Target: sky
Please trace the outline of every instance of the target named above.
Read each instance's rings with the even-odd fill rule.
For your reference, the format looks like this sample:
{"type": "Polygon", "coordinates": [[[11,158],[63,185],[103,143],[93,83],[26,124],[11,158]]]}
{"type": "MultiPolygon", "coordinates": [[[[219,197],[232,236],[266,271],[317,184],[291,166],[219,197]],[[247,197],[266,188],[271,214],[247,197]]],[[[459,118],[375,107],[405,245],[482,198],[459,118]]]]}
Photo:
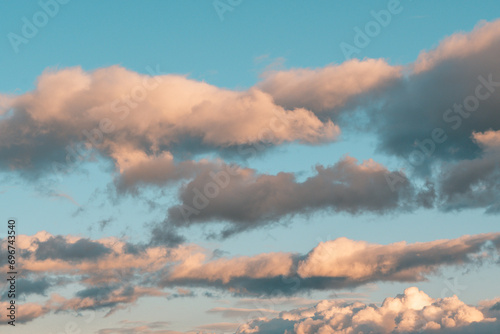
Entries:
{"type": "Polygon", "coordinates": [[[500,63],[500,4],[496,2],[390,0],[365,2],[216,0],[212,1],[107,1],[44,0],[38,1],[0,2],[0,250],[3,276],[8,277],[8,219],[16,220],[16,326],[9,325],[6,310],[11,300],[7,285],[2,287],[0,323],[2,333],[243,333],[488,333],[500,330],[499,250],[500,174],[500,63]]]}

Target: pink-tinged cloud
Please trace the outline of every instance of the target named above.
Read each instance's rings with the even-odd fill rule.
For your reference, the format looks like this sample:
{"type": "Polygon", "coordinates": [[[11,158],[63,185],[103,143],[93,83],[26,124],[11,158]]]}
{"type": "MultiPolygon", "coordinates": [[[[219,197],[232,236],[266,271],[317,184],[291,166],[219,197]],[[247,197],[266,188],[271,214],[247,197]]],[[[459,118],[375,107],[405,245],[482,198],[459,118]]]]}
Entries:
{"type": "Polygon", "coordinates": [[[483,52],[496,43],[500,37],[500,19],[492,22],[480,21],[476,26],[472,32],[466,33],[455,33],[441,41],[436,49],[428,51],[422,51],[413,65],[413,72],[418,73],[430,70],[443,62],[458,59],[462,59],[483,52]]]}
{"type": "Polygon", "coordinates": [[[168,286],[176,285],[205,286],[227,289],[236,293],[265,294],[291,294],[306,290],[317,289],[335,289],[356,286],[378,281],[413,282],[426,280],[429,275],[437,273],[442,266],[464,265],[478,261],[492,259],[500,247],[500,233],[473,235],[455,239],[409,244],[402,242],[386,245],[373,244],[341,238],[321,243],[306,255],[283,253],[272,253],[249,257],[225,258],[210,260],[205,256],[201,255],[192,256],[174,268],[163,279],[163,285],[168,286]],[[486,251],[489,244],[493,245],[493,253],[486,251]]]}
{"type": "Polygon", "coordinates": [[[312,112],[302,108],[288,110],[274,103],[272,96],[256,88],[243,91],[227,90],[181,76],[156,74],[152,76],[139,74],[117,66],[86,72],[78,67],[59,70],[47,70],[38,79],[35,90],[9,99],[3,98],[3,111],[12,110],[10,116],[0,119],[0,155],[5,162],[3,168],[20,169],[29,169],[56,162],[64,164],[80,159],[90,159],[90,147],[113,161],[119,171],[164,154],[175,148],[190,151],[189,146],[196,142],[200,149],[211,150],[217,148],[252,144],[264,141],[277,145],[285,142],[320,143],[335,140],[341,130],[329,120],[320,120],[312,112]]]}
{"type": "Polygon", "coordinates": [[[341,110],[349,101],[369,92],[380,91],[389,83],[402,75],[402,67],[392,66],[382,59],[369,59],[361,61],[354,59],[337,65],[331,65],[316,69],[294,69],[268,72],[264,74],[264,79],[259,85],[263,91],[268,92],[278,104],[290,108],[304,108],[319,113],[324,111],[341,110]]]}
{"type": "Polygon", "coordinates": [[[495,131],[491,130],[483,132],[473,132],[473,138],[478,144],[486,149],[491,150],[496,150],[500,149],[500,130],[495,131]]]}
{"type": "Polygon", "coordinates": [[[220,313],[224,317],[229,318],[234,317],[232,318],[245,317],[250,317],[253,315],[265,315],[276,314],[280,313],[276,310],[259,308],[255,309],[243,308],[236,308],[232,307],[228,308],[224,307],[218,307],[210,309],[206,313],[220,313]]]}
{"type": "Polygon", "coordinates": [[[12,323],[16,324],[25,323],[33,320],[39,317],[43,316],[51,311],[49,307],[35,303],[23,303],[17,300],[15,306],[15,319],[12,319],[8,317],[10,313],[9,307],[12,307],[9,299],[8,301],[0,302],[0,308],[3,312],[1,325],[8,325],[10,326],[7,322],[12,320],[16,320],[12,323]]]}
{"type": "Polygon", "coordinates": [[[170,272],[168,279],[173,281],[185,279],[200,278],[208,281],[215,282],[220,281],[224,284],[228,284],[231,280],[241,278],[249,278],[256,279],[280,276],[288,276],[292,273],[293,259],[290,253],[268,253],[245,257],[239,257],[231,259],[217,259],[206,262],[206,255],[201,253],[196,253],[186,258],[170,272]]]}
{"type": "Polygon", "coordinates": [[[240,326],[237,332],[241,334],[248,333],[262,334],[267,333],[286,333],[309,334],[317,333],[334,334],[377,333],[381,334],[398,333],[427,333],[466,328],[477,323],[483,323],[487,325],[498,322],[496,318],[487,318],[480,307],[469,306],[456,297],[434,299],[415,287],[405,289],[404,293],[393,298],[386,298],[381,306],[367,305],[359,302],[353,303],[345,303],[332,300],[325,300],[310,308],[302,308],[286,312],[281,312],[277,318],[263,318],[254,320],[240,326]]]}

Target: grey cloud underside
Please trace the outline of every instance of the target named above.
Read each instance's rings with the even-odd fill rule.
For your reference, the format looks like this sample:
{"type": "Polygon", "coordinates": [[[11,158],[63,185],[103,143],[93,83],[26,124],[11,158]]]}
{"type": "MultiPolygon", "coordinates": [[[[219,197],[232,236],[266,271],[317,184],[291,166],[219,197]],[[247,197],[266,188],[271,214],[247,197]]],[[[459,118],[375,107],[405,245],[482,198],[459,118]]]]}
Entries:
{"type": "Polygon", "coordinates": [[[443,209],[448,210],[460,210],[466,208],[486,208],[486,213],[497,214],[500,212],[500,153],[494,154],[487,154],[480,158],[472,160],[465,160],[452,164],[444,170],[440,178],[439,185],[441,197],[443,204],[443,209]]]}
{"type": "Polygon", "coordinates": [[[90,309],[96,310],[101,309],[112,309],[122,304],[126,304],[135,301],[135,290],[134,286],[129,285],[125,283],[125,284],[110,286],[108,285],[88,288],[78,291],[75,296],[82,299],[87,298],[93,301],[93,305],[88,307],[82,307],[81,310],[90,309]]]}
{"type": "MultiPolygon", "coordinates": [[[[22,277],[17,276],[16,285],[17,295],[16,293],[17,298],[23,298],[30,295],[35,295],[46,296],[48,290],[53,287],[56,283],[56,281],[46,277],[36,278],[32,278],[34,279],[22,277]]],[[[6,285],[5,289],[0,289],[2,293],[0,297],[0,301],[10,301],[12,299],[8,297],[8,288],[6,285]]]]}
{"type": "MultiPolygon", "coordinates": [[[[429,275],[437,273],[442,266],[465,265],[482,262],[480,259],[474,258],[474,254],[489,252],[492,257],[485,258],[485,260],[491,259],[500,248],[500,238],[498,234],[489,236],[483,235],[468,237],[460,247],[452,242],[432,245],[418,244],[408,245],[406,249],[399,250],[397,254],[391,254],[390,248],[369,251],[370,255],[376,256],[376,268],[371,274],[359,278],[340,275],[335,276],[316,274],[308,277],[301,268],[308,259],[320,266],[319,260],[311,260],[314,255],[313,251],[306,255],[294,255],[289,274],[260,278],[245,276],[232,278],[227,281],[185,276],[181,278],[171,278],[167,270],[159,285],[166,287],[182,286],[191,287],[202,287],[233,291],[237,295],[292,295],[313,290],[334,290],[346,288],[351,288],[375,282],[412,282],[425,281],[429,275]]],[[[337,256],[333,250],[331,256],[337,256]]],[[[358,257],[364,257],[360,252],[358,257]]]]}
{"type": "Polygon", "coordinates": [[[415,172],[415,176],[431,177],[440,193],[438,205],[443,210],[460,210],[466,208],[483,208],[490,213],[499,213],[500,154],[488,154],[471,138],[474,132],[496,131],[500,129],[500,64],[497,56],[500,52],[500,39],[496,38],[485,50],[462,57],[441,60],[433,69],[410,75],[397,81],[375,105],[380,104],[381,108],[371,109],[367,106],[368,114],[371,118],[371,125],[377,134],[380,150],[405,160],[405,165],[415,172]],[[478,98],[479,104],[476,111],[468,111],[463,105],[473,100],[479,86],[479,93],[490,95],[483,100],[478,98]],[[442,129],[447,137],[445,141],[431,143],[433,129],[442,129]],[[454,110],[454,105],[462,105],[463,114],[454,110]],[[428,154],[422,147],[427,146],[428,154]]]}
{"type": "Polygon", "coordinates": [[[470,112],[463,110],[471,116],[464,117],[456,112],[446,112],[456,104],[463,104],[467,97],[475,94],[477,86],[482,84],[478,77],[483,77],[488,81],[489,76],[500,85],[500,68],[497,55],[500,51],[500,41],[485,51],[462,59],[446,60],[432,69],[418,74],[412,74],[402,79],[386,92],[380,108],[368,111],[380,142],[380,149],[390,154],[406,159],[410,159],[410,153],[417,148],[416,141],[421,142],[431,137],[433,129],[442,128],[448,138],[444,143],[436,143],[436,149],[423,165],[431,164],[435,159],[452,160],[470,159],[477,157],[482,151],[471,138],[472,132],[481,132],[500,129],[500,86],[496,86],[493,93],[489,92],[484,86],[481,90],[482,94],[488,93],[492,94],[485,100],[479,100],[479,105],[476,111],[470,112]]]}
{"type": "Polygon", "coordinates": [[[416,189],[402,173],[389,171],[384,168],[364,167],[351,158],[347,158],[334,165],[327,167],[317,166],[314,175],[299,183],[293,173],[280,173],[276,175],[260,175],[252,171],[241,172],[233,176],[223,171],[212,174],[207,171],[199,174],[179,191],[180,205],[169,208],[165,226],[171,225],[184,226],[211,221],[225,221],[230,224],[222,233],[222,237],[277,221],[285,217],[291,217],[296,214],[306,214],[322,209],[354,214],[365,212],[385,213],[395,210],[408,210],[422,206],[432,206],[433,188],[416,189]],[[214,193],[213,185],[217,186],[217,194],[211,198],[214,193]],[[396,180],[392,189],[388,180],[396,180]]]}
{"type": "Polygon", "coordinates": [[[111,292],[117,289],[117,286],[100,286],[98,287],[93,287],[78,291],[75,295],[78,297],[83,298],[104,298],[108,297],[111,292]]]}
{"type": "Polygon", "coordinates": [[[392,281],[399,282],[414,282],[422,280],[415,277],[404,279],[383,275],[377,276],[376,275],[365,280],[354,280],[348,277],[324,277],[302,278],[298,276],[283,276],[268,278],[234,278],[228,282],[203,280],[197,279],[184,279],[177,281],[170,281],[161,283],[161,285],[166,287],[177,286],[182,286],[194,288],[207,288],[216,289],[224,291],[233,291],[232,295],[239,297],[248,296],[292,296],[310,292],[314,290],[320,291],[337,290],[349,288],[353,288],[373,282],[383,281],[388,282],[392,281]]]}
{"type": "Polygon", "coordinates": [[[424,333],[425,334],[485,334],[500,333],[500,321],[497,320],[492,322],[473,323],[467,326],[462,327],[458,328],[442,329],[438,330],[428,330],[411,333],[412,334],[424,333]]]}
{"type": "Polygon", "coordinates": [[[110,249],[99,243],[93,242],[88,239],[81,239],[74,243],[68,243],[61,235],[56,237],[53,237],[46,241],[39,242],[35,255],[38,260],[57,259],[68,261],[80,261],[84,260],[95,259],[112,252],[110,249]]]}
{"type": "Polygon", "coordinates": [[[157,224],[152,228],[150,242],[153,245],[165,245],[171,247],[179,245],[186,241],[185,237],[179,234],[179,233],[175,227],[162,224],[157,224]]]}

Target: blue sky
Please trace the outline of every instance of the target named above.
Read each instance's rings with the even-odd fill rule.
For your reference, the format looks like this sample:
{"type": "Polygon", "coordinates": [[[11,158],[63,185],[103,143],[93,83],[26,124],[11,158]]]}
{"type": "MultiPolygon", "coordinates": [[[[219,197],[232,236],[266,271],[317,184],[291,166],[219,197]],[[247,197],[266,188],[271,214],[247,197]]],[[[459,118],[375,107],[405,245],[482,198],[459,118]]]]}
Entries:
{"type": "MultiPolygon", "coordinates": [[[[340,47],[341,43],[354,44],[355,29],[373,20],[371,11],[387,10],[389,1],[354,2],[312,1],[241,1],[220,17],[212,1],[191,1],[106,2],[90,1],[59,4],[57,13],[16,51],[9,40],[9,34],[13,33],[21,36],[25,17],[32,23],[34,15],[43,10],[40,2],[0,2],[0,95],[22,96],[37,89],[37,81],[45,74],[79,66],[86,73],[116,65],[134,73],[149,75],[147,68],[159,68],[163,75],[181,74],[191,81],[206,83],[223,91],[244,92],[259,85],[272,70],[321,69],[347,62],[340,47]]],[[[167,209],[177,202],[181,186],[191,179],[181,179],[168,186],[144,186],[137,195],[113,193],[115,182],[120,175],[114,155],[102,152],[59,180],[50,174],[36,176],[23,174],[23,168],[12,168],[7,144],[0,148],[0,157],[6,161],[1,165],[0,208],[4,218],[17,217],[19,234],[31,236],[42,230],[54,235],[71,235],[90,240],[113,237],[139,244],[149,243],[152,227],[168,218],[167,209]]],[[[224,239],[209,237],[209,233],[225,227],[225,221],[177,228],[189,243],[210,250],[220,250],[223,257],[248,256],[273,252],[308,254],[318,243],[343,237],[375,244],[429,242],[498,231],[498,215],[481,205],[458,203],[459,210],[444,210],[440,207],[403,210],[345,212],[315,207],[248,229],[224,239]]],[[[333,166],[347,155],[361,161],[372,159],[391,170],[400,169],[418,186],[441,175],[452,175],[451,169],[423,177],[407,168],[400,156],[382,148],[383,130],[356,130],[356,122],[337,118],[338,113],[319,116],[320,122],[329,117],[343,130],[338,140],[308,145],[295,141],[280,143],[253,158],[245,159],[233,154],[219,155],[231,145],[198,153],[189,143],[180,148],[197,160],[203,157],[233,162],[262,174],[294,173],[299,183],[315,176],[315,165],[333,166]]],[[[494,22],[500,12],[500,4],[496,1],[473,2],[442,1],[438,3],[400,0],[401,9],[355,57],[362,61],[369,59],[384,59],[388,67],[411,66],[423,52],[438,48],[446,37],[462,32],[470,32],[482,21],[494,22]]],[[[169,331],[189,331],[203,325],[237,321],[207,310],[217,307],[237,307],[244,297],[222,290],[192,286],[194,297],[144,297],[105,318],[108,309],[99,310],[92,321],[86,322],[72,312],[50,313],[11,330],[17,333],[33,332],[33,327],[44,333],[60,333],[69,321],[76,321],[86,334],[123,326],[123,320],[152,322],[167,321],[169,331]],[[207,290],[216,297],[205,297],[207,290]]],[[[440,298],[447,281],[457,279],[464,287],[457,296],[466,303],[474,304],[500,295],[495,278],[499,275],[498,263],[492,260],[480,266],[467,268],[445,266],[429,273],[425,282],[377,281],[337,290],[315,290],[298,293],[296,297],[318,300],[331,298],[334,292],[362,293],[364,302],[382,302],[385,297],[395,296],[410,286],[417,286],[434,298],[440,298]]],[[[44,295],[29,295],[28,300],[41,302],[53,292],[70,296],[83,288],[79,282],[59,288],[53,287],[44,295]]],[[[353,109],[361,114],[360,118],[371,123],[372,104],[353,102],[353,109]]],[[[444,168],[475,159],[472,155],[462,160],[447,160],[437,154],[436,159],[444,168]]],[[[477,54],[493,56],[499,41],[494,39],[477,54]]],[[[498,72],[498,63],[484,63],[482,75],[498,72]]],[[[473,132],[487,133],[480,123],[463,137],[469,139],[473,132]]],[[[399,97],[388,88],[379,94],[395,100],[399,97]]],[[[472,69],[481,59],[466,55],[472,69]]],[[[291,302],[277,307],[281,310],[297,307],[291,302]]],[[[497,179],[491,177],[482,187],[492,186],[497,179]]],[[[489,129],[498,131],[497,122],[492,120],[489,129]]],[[[58,92],[54,90],[52,100],[58,100],[58,92]]],[[[500,195],[496,188],[491,190],[496,198],[500,195]]],[[[284,108],[292,109],[285,100],[284,108]]],[[[391,116],[383,112],[379,118],[391,116]]],[[[355,111],[345,111],[346,117],[355,111]]],[[[385,196],[383,192],[371,196],[385,196]]],[[[64,112],[77,112],[76,108],[64,112]]]]}

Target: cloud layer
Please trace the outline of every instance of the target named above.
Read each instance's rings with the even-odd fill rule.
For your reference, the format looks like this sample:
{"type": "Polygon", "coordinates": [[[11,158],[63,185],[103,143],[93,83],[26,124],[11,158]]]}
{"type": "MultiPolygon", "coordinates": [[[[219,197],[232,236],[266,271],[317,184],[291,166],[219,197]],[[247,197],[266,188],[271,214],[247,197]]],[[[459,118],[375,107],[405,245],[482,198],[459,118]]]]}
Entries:
{"type": "Polygon", "coordinates": [[[496,55],[500,53],[500,20],[480,23],[472,32],[455,34],[442,41],[435,49],[422,52],[414,63],[404,66],[394,66],[382,59],[351,60],[317,69],[294,69],[264,73],[261,83],[242,91],[225,89],[177,75],[161,74],[158,69],[147,69],[150,75],[139,74],[117,66],[86,72],[79,68],[47,70],[38,79],[35,89],[19,96],[0,96],[0,170],[18,172],[27,177],[39,177],[42,173],[70,173],[80,161],[88,161],[101,157],[115,165],[114,184],[119,194],[136,194],[149,187],[179,186],[177,203],[164,209],[167,214],[164,222],[154,226],[155,242],[181,242],[183,238],[172,232],[174,227],[225,221],[222,237],[289,218],[296,214],[306,214],[325,209],[333,212],[364,213],[438,207],[443,210],[460,210],[466,208],[483,208],[490,213],[499,213],[499,164],[498,143],[500,95],[500,76],[496,55]],[[253,169],[232,165],[221,159],[230,156],[238,162],[267,148],[291,142],[317,144],[336,140],[340,132],[339,124],[348,129],[360,129],[350,116],[359,114],[368,121],[366,131],[374,135],[381,151],[397,158],[406,171],[392,171],[371,160],[360,163],[348,156],[332,166],[318,166],[311,177],[300,183],[292,173],[263,174],[253,169]],[[201,153],[216,153],[212,159],[199,159],[201,153]],[[226,173],[230,180],[227,184],[221,173],[226,173]]]}
{"type": "MultiPolygon", "coordinates": [[[[193,295],[191,288],[214,289],[233,294],[253,296],[292,295],[313,290],[332,290],[363,285],[372,282],[413,282],[425,280],[445,266],[477,264],[496,259],[500,248],[500,234],[495,233],[461,237],[457,239],[410,244],[403,242],[386,245],[373,244],[341,238],[321,243],[307,254],[281,253],[264,253],[251,256],[227,257],[216,257],[212,251],[196,245],[183,245],[173,248],[163,246],[135,245],[116,238],[93,240],[70,236],[53,236],[45,232],[40,232],[33,236],[18,236],[18,254],[24,258],[18,265],[22,276],[19,282],[20,293],[25,295],[36,294],[46,298],[46,303],[30,304],[20,309],[20,322],[27,321],[51,312],[89,310],[107,310],[108,314],[131,305],[143,296],[154,296],[168,298],[193,295]],[[53,293],[54,288],[72,284],[78,290],[73,296],[63,296],[53,293]]],[[[7,243],[3,238],[0,247],[0,255],[5,256],[7,243]]],[[[1,306],[8,301],[0,301],[1,306]]]]}

